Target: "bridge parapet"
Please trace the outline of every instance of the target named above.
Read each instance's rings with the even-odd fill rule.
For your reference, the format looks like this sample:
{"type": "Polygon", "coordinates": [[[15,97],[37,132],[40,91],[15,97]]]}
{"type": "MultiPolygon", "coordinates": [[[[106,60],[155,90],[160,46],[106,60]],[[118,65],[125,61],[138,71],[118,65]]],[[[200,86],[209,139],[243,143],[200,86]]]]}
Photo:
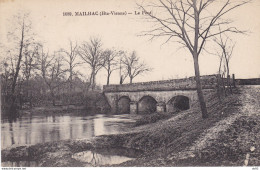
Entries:
{"type": "MultiPolygon", "coordinates": [[[[176,79],[159,81],[155,81],[136,83],[129,84],[113,85],[104,85],[103,87],[103,91],[106,92],[129,92],[148,91],[159,91],[178,90],[195,90],[196,88],[196,84],[195,77],[189,77],[191,78],[180,79],[176,79]]],[[[213,89],[217,87],[217,83],[218,83],[217,79],[217,75],[207,75],[205,76],[201,76],[201,84],[203,89],[213,89]]]]}

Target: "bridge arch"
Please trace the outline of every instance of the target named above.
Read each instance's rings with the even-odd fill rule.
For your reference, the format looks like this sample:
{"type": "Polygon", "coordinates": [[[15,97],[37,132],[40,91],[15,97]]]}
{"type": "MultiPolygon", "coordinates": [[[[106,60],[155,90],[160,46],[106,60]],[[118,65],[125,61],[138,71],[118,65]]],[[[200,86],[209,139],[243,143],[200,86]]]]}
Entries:
{"type": "Polygon", "coordinates": [[[117,104],[118,109],[117,107],[117,113],[120,114],[129,114],[130,112],[130,105],[131,99],[127,96],[122,96],[118,99],[117,104]]]}
{"type": "Polygon", "coordinates": [[[180,95],[178,95],[173,97],[167,102],[166,106],[167,112],[173,112],[187,110],[190,108],[190,99],[186,96],[180,95]]]}
{"type": "Polygon", "coordinates": [[[143,114],[152,113],[156,111],[156,108],[157,102],[152,96],[146,95],[147,96],[143,96],[138,102],[138,114],[143,114]]]}

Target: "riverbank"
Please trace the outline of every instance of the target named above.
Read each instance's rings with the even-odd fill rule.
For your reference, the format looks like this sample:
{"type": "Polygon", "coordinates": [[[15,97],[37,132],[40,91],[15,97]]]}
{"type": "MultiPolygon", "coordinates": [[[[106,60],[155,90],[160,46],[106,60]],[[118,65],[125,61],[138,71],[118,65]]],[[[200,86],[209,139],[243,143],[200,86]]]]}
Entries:
{"type": "Polygon", "coordinates": [[[43,115],[47,116],[54,115],[68,115],[72,114],[73,115],[86,114],[90,114],[86,109],[84,106],[76,107],[78,108],[73,107],[69,108],[68,106],[64,107],[60,106],[47,106],[49,107],[44,106],[42,107],[34,107],[30,109],[28,109],[20,110],[19,113],[20,116],[29,115],[43,115]]]}
{"type": "Polygon", "coordinates": [[[216,96],[207,96],[207,106],[210,114],[208,119],[202,120],[198,104],[189,110],[174,115],[168,119],[160,120],[152,123],[130,128],[129,132],[113,135],[105,135],[96,137],[89,140],[69,140],[39,144],[31,146],[23,146],[15,148],[2,150],[2,161],[37,161],[39,166],[87,166],[87,164],[74,159],[72,159],[72,155],[78,152],[89,150],[94,150],[100,148],[130,148],[139,150],[143,153],[135,159],[113,166],[218,166],[222,165],[229,166],[244,166],[246,155],[249,154],[248,166],[259,165],[260,163],[258,159],[259,155],[260,142],[259,135],[260,128],[259,115],[259,101],[260,99],[259,88],[249,87],[245,86],[238,89],[235,94],[227,96],[221,103],[216,96]]]}

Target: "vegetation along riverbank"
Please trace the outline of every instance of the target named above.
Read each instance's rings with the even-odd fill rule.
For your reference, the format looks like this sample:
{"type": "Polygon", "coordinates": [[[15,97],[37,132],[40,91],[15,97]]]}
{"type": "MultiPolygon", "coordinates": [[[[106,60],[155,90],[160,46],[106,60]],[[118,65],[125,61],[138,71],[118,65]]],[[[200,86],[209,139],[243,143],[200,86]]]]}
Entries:
{"type": "Polygon", "coordinates": [[[237,89],[234,94],[227,97],[221,102],[214,96],[208,96],[207,99],[209,101],[207,106],[210,114],[209,118],[205,120],[200,117],[198,105],[189,110],[177,113],[165,119],[164,115],[162,120],[158,120],[151,123],[131,127],[128,132],[112,135],[105,135],[96,137],[89,140],[68,140],[38,144],[31,146],[23,146],[2,150],[2,161],[36,161],[39,166],[90,166],[88,164],[72,158],[72,154],[88,150],[96,150],[100,148],[132,148],[140,151],[136,158],[120,164],[110,166],[210,166],[223,165],[228,166],[259,165],[260,147],[259,136],[260,138],[259,103],[259,87],[255,86],[244,86],[237,89]]]}

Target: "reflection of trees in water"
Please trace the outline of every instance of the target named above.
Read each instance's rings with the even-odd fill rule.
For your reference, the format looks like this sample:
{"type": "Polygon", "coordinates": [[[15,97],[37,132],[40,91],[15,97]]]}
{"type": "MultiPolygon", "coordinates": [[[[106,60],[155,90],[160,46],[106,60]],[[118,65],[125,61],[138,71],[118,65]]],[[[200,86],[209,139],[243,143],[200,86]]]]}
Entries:
{"type": "Polygon", "coordinates": [[[83,132],[87,131],[88,127],[86,123],[84,123],[83,122],[82,127],[83,132]]]}
{"type": "Polygon", "coordinates": [[[32,141],[32,132],[31,131],[32,127],[32,123],[33,117],[31,113],[30,116],[29,121],[30,129],[27,134],[26,137],[27,139],[28,137],[28,144],[31,144],[32,143],[31,139],[32,141]]]}
{"type": "Polygon", "coordinates": [[[43,129],[40,130],[41,140],[42,142],[46,142],[45,139],[46,139],[45,132],[46,129],[41,128],[43,129]]]}
{"type": "Polygon", "coordinates": [[[101,157],[103,156],[95,152],[89,151],[88,152],[84,152],[83,155],[83,157],[88,158],[85,160],[89,160],[91,161],[87,161],[93,166],[103,165],[102,162],[104,157],[101,157]]]}
{"type": "Polygon", "coordinates": [[[109,165],[115,164],[119,164],[126,161],[133,159],[134,158],[131,158],[124,156],[115,155],[115,150],[111,150],[114,152],[106,152],[106,148],[105,151],[104,149],[105,153],[101,152],[101,153],[93,151],[86,151],[78,153],[77,153],[71,157],[82,162],[85,162],[91,164],[92,166],[109,165]]]}
{"type": "Polygon", "coordinates": [[[14,144],[15,144],[13,130],[13,124],[11,120],[9,123],[9,129],[11,141],[12,146],[14,144]]]}
{"type": "Polygon", "coordinates": [[[95,135],[94,132],[95,131],[94,128],[94,121],[93,119],[89,119],[87,120],[83,120],[82,124],[81,122],[82,130],[82,135],[85,139],[85,137],[90,138],[94,136],[95,135]]]}
{"type": "Polygon", "coordinates": [[[94,165],[98,165],[99,161],[97,155],[97,153],[92,152],[92,158],[90,162],[90,164],[94,165]]]}
{"type": "Polygon", "coordinates": [[[56,141],[54,140],[60,140],[60,133],[59,129],[56,129],[55,125],[51,130],[49,134],[50,134],[51,141],[52,140],[56,141]]]}
{"type": "MultiPolygon", "coordinates": [[[[107,117],[103,117],[102,115],[85,117],[82,119],[81,117],[61,116],[36,116],[28,115],[16,120],[8,121],[8,119],[3,120],[4,122],[2,125],[2,136],[1,136],[3,148],[16,144],[20,145],[41,143],[51,141],[65,139],[86,138],[90,138],[96,135],[115,133],[121,129],[123,125],[116,118],[115,120],[107,117]]],[[[97,157],[97,155],[94,156],[97,157]]]]}
{"type": "Polygon", "coordinates": [[[52,118],[52,122],[56,122],[56,118],[53,114],[52,118]]]}
{"type": "MultiPolygon", "coordinates": [[[[30,135],[30,131],[23,131],[23,126],[24,124],[22,119],[20,117],[18,122],[17,119],[8,119],[7,128],[9,125],[9,129],[4,133],[2,131],[2,135],[1,139],[3,144],[3,147],[12,145],[17,144],[27,144],[31,141],[28,138],[28,132],[30,135]],[[7,139],[11,138],[10,139],[10,140],[7,139]]],[[[31,129],[30,127],[29,129],[31,129]]]]}
{"type": "Polygon", "coordinates": [[[39,165],[37,161],[7,161],[5,162],[1,162],[1,165],[4,167],[35,167],[39,165]]]}
{"type": "Polygon", "coordinates": [[[71,139],[73,138],[73,134],[72,125],[70,125],[70,132],[69,130],[70,134],[69,132],[70,136],[70,140],[71,139]]]}

